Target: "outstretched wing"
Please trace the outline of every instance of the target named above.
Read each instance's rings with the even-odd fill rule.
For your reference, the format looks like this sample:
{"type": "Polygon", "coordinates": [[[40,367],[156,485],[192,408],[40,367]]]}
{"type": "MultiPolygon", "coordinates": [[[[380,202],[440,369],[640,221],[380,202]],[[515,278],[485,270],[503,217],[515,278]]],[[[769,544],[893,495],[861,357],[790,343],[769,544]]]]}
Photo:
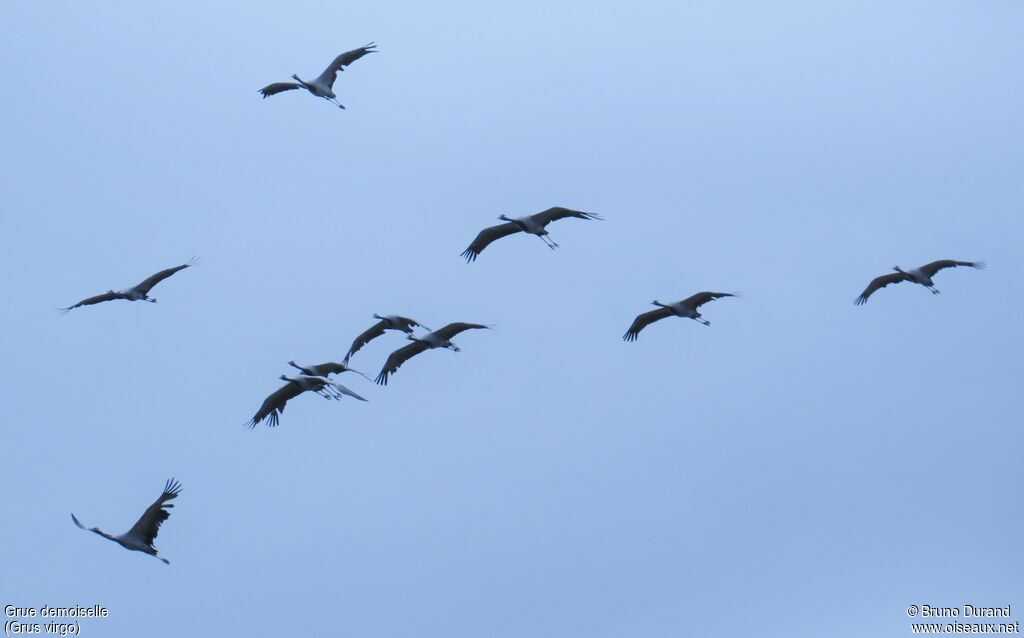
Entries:
{"type": "Polygon", "coordinates": [[[342,361],[347,364],[351,356],[370,341],[384,334],[388,325],[386,321],[381,320],[355,338],[348,352],[342,361]]]}
{"type": "Polygon", "coordinates": [[[949,260],[939,260],[920,267],[920,271],[930,278],[942,269],[963,266],[979,269],[984,269],[986,265],[983,261],[976,262],[949,260]]]}
{"type": "Polygon", "coordinates": [[[181,490],[181,484],[172,478],[167,481],[163,492],[153,504],[149,506],[142,516],[127,534],[141,540],[151,547],[162,523],[168,519],[171,513],[167,509],[175,506],[166,502],[177,497],[181,490]]]}
{"type": "Polygon", "coordinates": [[[644,329],[647,325],[662,319],[673,315],[674,313],[669,308],[659,308],[636,316],[626,333],[623,336],[623,340],[630,342],[635,341],[638,337],[639,332],[644,329]]]}
{"type": "Polygon", "coordinates": [[[258,91],[264,99],[272,95],[283,92],[302,88],[301,84],[290,82],[280,82],[276,83],[273,83],[263,88],[258,91]]]}
{"type": "Polygon", "coordinates": [[[423,352],[428,349],[427,344],[419,341],[415,341],[391,353],[377,377],[375,382],[381,385],[387,385],[389,375],[395,373],[401,366],[406,361],[416,355],[423,352]]]}
{"type": "Polygon", "coordinates": [[[455,322],[442,327],[433,333],[445,339],[451,340],[450,339],[462,332],[473,329],[490,329],[491,326],[480,324],[460,322],[455,322]]]}
{"type": "Polygon", "coordinates": [[[532,217],[542,225],[546,225],[554,221],[570,217],[584,219],[603,220],[602,217],[594,213],[578,211],[562,207],[553,207],[539,213],[534,214],[532,217]]]}
{"type": "Polygon", "coordinates": [[[857,305],[863,305],[874,292],[888,285],[905,281],[911,279],[908,274],[901,272],[895,272],[887,275],[880,276],[872,280],[862,293],[853,301],[857,305]]]}
{"type": "Polygon", "coordinates": [[[135,289],[144,294],[146,294],[157,284],[167,278],[180,271],[193,265],[199,261],[194,256],[190,261],[184,264],[163,270],[151,276],[135,286],[135,289]]]}
{"type": "Polygon", "coordinates": [[[370,53],[376,52],[375,48],[375,44],[372,42],[364,46],[338,55],[316,80],[317,83],[323,83],[332,88],[336,78],[337,72],[353,62],[370,53]]]}
{"type": "Polygon", "coordinates": [[[84,299],[69,307],[57,309],[61,314],[65,314],[72,309],[83,306],[91,305],[113,300],[121,299],[125,299],[126,295],[117,292],[109,291],[110,292],[84,299]]]}
{"type": "Polygon", "coordinates": [[[270,427],[274,427],[278,425],[278,415],[283,412],[287,401],[301,394],[304,390],[296,384],[288,382],[266,398],[254,416],[246,425],[251,429],[266,418],[270,427]]]}
{"type": "Polygon", "coordinates": [[[501,224],[483,229],[470,244],[468,248],[461,253],[468,263],[475,261],[481,252],[490,244],[498,239],[521,231],[520,227],[515,224],[510,222],[501,224]]]}
{"type": "Polygon", "coordinates": [[[683,303],[689,305],[695,309],[713,300],[725,297],[733,297],[737,295],[733,293],[711,292],[700,292],[684,300],[683,303]]]}

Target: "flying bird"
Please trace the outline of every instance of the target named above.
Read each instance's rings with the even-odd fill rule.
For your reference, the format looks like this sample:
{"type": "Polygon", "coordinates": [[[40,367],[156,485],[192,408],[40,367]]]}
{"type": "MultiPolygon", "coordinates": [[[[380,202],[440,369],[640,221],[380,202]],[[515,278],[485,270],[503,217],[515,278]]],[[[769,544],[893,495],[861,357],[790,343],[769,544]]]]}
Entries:
{"type": "Polygon", "coordinates": [[[279,416],[284,410],[286,403],[293,398],[297,397],[305,391],[300,385],[288,382],[277,390],[267,396],[254,416],[247,424],[248,428],[252,429],[259,423],[266,419],[270,427],[274,427],[278,425],[279,421],[279,416]]]}
{"type": "Polygon", "coordinates": [[[562,207],[553,207],[544,211],[524,217],[512,218],[504,214],[498,216],[507,223],[486,228],[480,232],[465,251],[461,254],[468,263],[475,261],[481,252],[489,245],[500,238],[520,232],[536,235],[552,250],[559,246],[549,236],[546,227],[551,222],[571,217],[588,220],[604,220],[601,216],[594,213],[577,211],[562,207]]]}
{"type": "Polygon", "coordinates": [[[87,529],[72,512],[71,516],[74,523],[81,529],[93,532],[103,537],[116,542],[126,549],[145,553],[155,557],[169,565],[169,561],[157,555],[157,551],[153,544],[162,523],[168,519],[170,514],[167,508],[175,507],[169,501],[177,497],[181,490],[181,484],[172,478],[166,482],[163,492],[146,510],[141,517],[128,532],[118,535],[109,534],[95,527],[87,529]]]}
{"type": "Polygon", "coordinates": [[[735,293],[711,292],[700,292],[676,303],[665,304],[657,300],[652,302],[658,309],[641,314],[636,317],[623,337],[624,341],[635,341],[640,333],[647,325],[668,317],[675,316],[693,319],[707,326],[711,325],[709,320],[703,319],[701,314],[698,310],[699,307],[713,300],[725,297],[732,297],[739,296],[735,293]]]}
{"type": "Polygon", "coordinates": [[[367,401],[367,399],[352,391],[342,384],[335,382],[323,376],[303,375],[292,377],[282,374],[279,378],[288,382],[296,385],[304,391],[311,391],[327,398],[331,398],[339,400],[346,395],[361,401],[367,401]]]}
{"type": "Polygon", "coordinates": [[[315,96],[324,98],[342,109],[346,109],[338,100],[333,88],[338,72],[355,61],[370,53],[376,52],[374,42],[364,46],[338,55],[326,69],[315,79],[309,82],[304,81],[295,74],[291,75],[296,82],[280,82],[271,84],[259,90],[264,98],[286,91],[304,88],[315,96]]]}
{"type": "Polygon", "coordinates": [[[246,425],[250,430],[265,419],[270,427],[276,427],[279,423],[279,417],[283,412],[288,401],[307,391],[311,391],[328,399],[339,399],[343,393],[366,402],[367,400],[343,386],[323,377],[304,376],[290,377],[282,374],[279,378],[287,382],[284,385],[266,397],[254,416],[246,425]]]}
{"type": "Polygon", "coordinates": [[[939,260],[905,272],[898,266],[893,267],[894,273],[880,276],[872,280],[862,293],[853,301],[857,305],[863,305],[874,292],[890,284],[907,281],[925,286],[934,294],[941,292],[935,288],[932,277],[942,269],[963,266],[979,269],[984,269],[986,265],[983,261],[976,262],[948,260],[939,260]]]}
{"type": "Polygon", "coordinates": [[[373,339],[384,334],[388,330],[398,330],[412,335],[414,327],[420,327],[430,331],[430,328],[410,318],[396,315],[381,315],[376,314],[372,316],[380,321],[355,338],[343,361],[346,366],[352,355],[373,339]]]}
{"type": "Polygon", "coordinates": [[[135,286],[118,292],[110,290],[103,294],[84,299],[69,307],[57,309],[62,315],[75,308],[82,306],[92,305],[108,301],[123,299],[132,301],[143,300],[156,304],[157,299],[147,296],[153,287],[165,279],[182,270],[198,263],[198,259],[194,257],[184,264],[163,270],[151,276],[135,286]]]}
{"type": "Polygon", "coordinates": [[[376,379],[377,384],[387,385],[389,375],[394,373],[408,360],[416,355],[431,349],[444,348],[459,352],[460,348],[451,342],[451,338],[466,330],[475,329],[490,329],[491,326],[480,324],[458,322],[447,325],[438,330],[426,334],[420,337],[409,334],[406,338],[413,342],[391,353],[376,379]]]}
{"type": "Polygon", "coordinates": [[[287,363],[301,371],[303,375],[314,377],[326,377],[332,374],[340,374],[347,371],[355,372],[368,380],[371,380],[365,373],[354,370],[343,363],[329,362],[308,366],[304,366],[297,364],[294,360],[287,363]]]}

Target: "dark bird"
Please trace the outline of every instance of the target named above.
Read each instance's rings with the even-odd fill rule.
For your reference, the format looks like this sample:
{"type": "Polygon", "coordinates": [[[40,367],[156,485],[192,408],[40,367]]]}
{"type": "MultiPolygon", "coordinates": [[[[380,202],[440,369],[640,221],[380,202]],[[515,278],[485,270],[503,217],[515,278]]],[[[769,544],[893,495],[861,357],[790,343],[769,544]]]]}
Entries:
{"type": "Polygon", "coordinates": [[[333,88],[338,72],[353,62],[370,53],[376,52],[374,42],[364,46],[338,55],[319,77],[309,82],[304,81],[295,74],[291,77],[297,82],[280,82],[271,84],[259,90],[264,99],[269,96],[286,91],[304,88],[315,96],[323,98],[343,109],[345,108],[338,100],[333,88]]]}
{"type": "Polygon", "coordinates": [[[665,304],[657,300],[652,302],[659,309],[640,314],[636,317],[623,337],[624,341],[634,341],[638,338],[639,332],[652,323],[668,317],[675,316],[693,319],[707,326],[711,325],[709,320],[703,319],[701,314],[698,310],[699,307],[713,300],[725,297],[734,297],[739,295],[734,293],[712,292],[700,292],[675,303],[665,304]]]}
{"type": "Polygon", "coordinates": [[[438,330],[431,332],[419,337],[410,334],[406,338],[413,342],[391,353],[376,379],[377,384],[387,385],[389,375],[394,374],[407,360],[425,351],[436,348],[447,348],[459,353],[460,348],[451,342],[451,338],[466,330],[475,329],[490,329],[491,326],[471,323],[456,322],[447,325],[438,330]]]}
{"type": "Polygon", "coordinates": [[[368,380],[371,380],[366,374],[355,370],[342,363],[329,362],[308,366],[302,366],[293,361],[289,361],[288,364],[300,370],[304,375],[314,377],[327,377],[332,374],[340,374],[349,371],[354,372],[362,376],[368,380]]]}
{"type": "Polygon", "coordinates": [[[269,426],[274,427],[278,425],[279,421],[279,415],[284,411],[286,403],[290,400],[302,394],[305,390],[299,385],[288,382],[268,396],[267,396],[254,416],[247,424],[250,429],[254,428],[256,425],[266,419],[269,426]]]}
{"type": "Polygon", "coordinates": [[[153,543],[163,522],[169,518],[170,514],[167,508],[175,507],[169,501],[177,497],[181,490],[181,484],[172,478],[166,482],[163,492],[154,503],[149,506],[141,517],[128,532],[118,535],[113,535],[96,528],[86,528],[72,512],[72,520],[79,528],[91,531],[103,537],[116,542],[126,549],[145,553],[157,558],[166,564],[170,564],[168,560],[158,556],[153,543]]]}
{"type": "Polygon", "coordinates": [[[340,399],[342,395],[348,395],[363,401],[367,400],[343,386],[324,377],[308,376],[289,377],[281,374],[280,379],[286,381],[285,385],[267,396],[254,416],[246,425],[250,430],[265,419],[270,427],[278,426],[280,416],[283,412],[288,401],[307,391],[313,392],[328,399],[340,399]]]}
{"type": "Polygon", "coordinates": [[[157,299],[148,297],[149,291],[156,285],[179,271],[196,264],[198,259],[193,257],[190,261],[184,264],[163,270],[151,276],[135,286],[118,292],[110,290],[103,294],[84,299],[69,307],[57,309],[61,314],[65,314],[71,310],[78,307],[96,304],[108,301],[123,299],[133,301],[141,300],[156,303],[157,299]]]}
{"type": "Polygon", "coordinates": [[[481,252],[490,244],[500,238],[520,232],[536,235],[551,249],[559,247],[549,236],[546,227],[551,222],[571,217],[588,220],[604,220],[597,214],[572,210],[562,207],[553,207],[539,213],[523,217],[512,218],[502,213],[498,218],[506,221],[505,223],[483,229],[462,254],[468,263],[475,261],[481,252]]]}
{"type": "Polygon", "coordinates": [[[925,286],[934,294],[941,292],[935,288],[932,277],[942,269],[963,266],[984,270],[986,263],[981,261],[976,262],[947,260],[939,260],[905,272],[898,266],[893,267],[894,273],[880,276],[872,280],[862,293],[853,301],[857,305],[863,305],[874,292],[890,284],[907,281],[925,286]]]}
{"type": "Polygon", "coordinates": [[[361,334],[355,338],[343,361],[347,365],[352,355],[373,339],[382,335],[388,330],[398,330],[412,335],[414,327],[421,327],[429,331],[430,328],[410,318],[394,315],[388,315],[382,316],[374,313],[373,317],[380,320],[361,334]]]}

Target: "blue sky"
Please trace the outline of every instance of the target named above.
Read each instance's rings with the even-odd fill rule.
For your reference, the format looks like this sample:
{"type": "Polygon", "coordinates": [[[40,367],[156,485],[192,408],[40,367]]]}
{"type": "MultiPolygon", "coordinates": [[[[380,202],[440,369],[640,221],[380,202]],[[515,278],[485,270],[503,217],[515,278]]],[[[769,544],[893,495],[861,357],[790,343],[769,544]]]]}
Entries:
{"type": "MultiPolygon", "coordinates": [[[[0,50],[6,65],[0,182],[3,216],[5,434],[0,513],[0,601],[22,606],[103,604],[111,617],[82,623],[90,636],[275,635],[446,636],[895,636],[909,634],[908,604],[1001,606],[1020,603],[1020,432],[1022,219],[1024,6],[1013,2],[707,2],[677,3],[127,3],[7,3],[0,7],[0,50]],[[456,339],[463,352],[433,351],[408,362],[383,389],[352,375],[341,379],[370,402],[295,399],[276,430],[242,428],[292,360],[338,361],[375,312],[408,314],[435,328],[454,320],[496,324],[456,339]],[[467,267],[458,253],[501,213],[523,216],[554,204],[600,213],[607,222],[561,221],[549,228],[560,250],[522,236],[502,239],[467,267]],[[156,543],[171,567],[75,529],[68,514],[115,533],[127,530],[172,475],[185,487],[156,543]],[[315,77],[336,54],[374,40],[380,49],[341,73],[335,88],[346,112],[299,92],[261,100],[256,89],[294,74],[315,77]],[[712,327],[672,318],[651,326],[631,345],[619,337],[652,299],[678,300],[699,290],[742,291],[703,309],[712,327]],[[936,279],[941,296],[907,284],[883,289],[862,308],[850,303],[872,277],[941,258],[986,259],[989,269],[943,271],[936,279]],[[154,288],[157,304],[111,302],[59,316],[52,309],[138,280],[196,254],[203,262],[154,288]]],[[[390,333],[355,355],[352,366],[374,375],[402,338],[390,333]]]]}

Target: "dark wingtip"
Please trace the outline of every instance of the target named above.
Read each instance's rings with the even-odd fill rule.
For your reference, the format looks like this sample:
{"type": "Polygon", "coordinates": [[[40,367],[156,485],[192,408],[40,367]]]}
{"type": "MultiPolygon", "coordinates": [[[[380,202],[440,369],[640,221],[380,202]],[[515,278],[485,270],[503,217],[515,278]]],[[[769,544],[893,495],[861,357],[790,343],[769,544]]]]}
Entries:
{"type": "MultiPolygon", "coordinates": [[[[181,483],[172,477],[165,484],[164,493],[168,493],[176,497],[180,492],[182,488],[181,483]]],[[[167,505],[167,507],[173,507],[173,505],[167,505]]]]}
{"type": "Polygon", "coordinates": [[[469,248],[468,248],[460,254],[465,258],[467,264],[472,262],[476,260],[479,253],[476,252],[469,248]]]}

